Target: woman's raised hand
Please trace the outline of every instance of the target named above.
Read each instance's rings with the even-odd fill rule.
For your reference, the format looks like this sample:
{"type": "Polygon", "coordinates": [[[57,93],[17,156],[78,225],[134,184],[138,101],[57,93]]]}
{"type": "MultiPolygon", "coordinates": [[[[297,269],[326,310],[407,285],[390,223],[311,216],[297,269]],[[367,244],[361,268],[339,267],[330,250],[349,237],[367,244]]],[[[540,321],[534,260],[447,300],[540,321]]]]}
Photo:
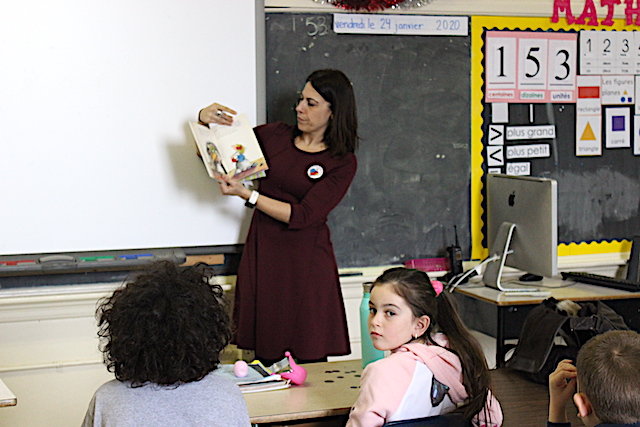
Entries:
{"type": "Polygon", "coordinates": [[[199,113],[199,120],[203,123],[207,124],[211,123],[227,125],[231,125],[233,121],[233,117],[229,114],[235,115],[237,112],[227,107],[217,103],[214,103],[209,106],[202,109],[199,113]]]}

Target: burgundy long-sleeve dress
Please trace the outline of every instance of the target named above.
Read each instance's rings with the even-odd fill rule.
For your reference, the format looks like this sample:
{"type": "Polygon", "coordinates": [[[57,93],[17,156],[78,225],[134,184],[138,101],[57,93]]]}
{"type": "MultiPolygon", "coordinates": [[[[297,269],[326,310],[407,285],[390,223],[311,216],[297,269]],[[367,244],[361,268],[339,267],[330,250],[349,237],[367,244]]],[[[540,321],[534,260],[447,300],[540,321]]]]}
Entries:
{"type": "Polygon", "coordinates": [[[336,261],[326,220],[329,213],[343,198],[356,172],[357,164],[355,155],[350,153],[341,158],[331,157],[327,150],[316,153],[305,152],[295,147],[291,126],[278,122],[254,128],[269,166],[267,177],[260,180],[260,194],[291,204],[291,216],[289,224],[276,220],[256,209],[253,215],[238,272],[234,306],[234,319],[237,327],[234,341],[239,348],[256,350],[256,357],[266,359],[280,359],[288,349],[298,359],[318,359],[331,355],[350,354],[349,338],[336,261]]]}

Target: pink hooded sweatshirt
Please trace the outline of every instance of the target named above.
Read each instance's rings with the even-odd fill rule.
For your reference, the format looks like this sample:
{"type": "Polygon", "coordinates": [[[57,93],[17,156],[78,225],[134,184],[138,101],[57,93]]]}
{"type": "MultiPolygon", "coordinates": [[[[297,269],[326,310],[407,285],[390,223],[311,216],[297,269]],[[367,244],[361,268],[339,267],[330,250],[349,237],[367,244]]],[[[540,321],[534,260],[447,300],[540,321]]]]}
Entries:
{"type": "MultiPolygon", "coordinates": [[[[368,365],[363,372],[359,397],[351,411],[347,427],[374,427],[381,426],[386,422],[434,416],[451,412],[464,403],[468,396],[462,383],[462,373],[460,360],[455,354],[439,346],[420,344],[406,344],[393,351],[391,355],[368,365]],[[448,387],[439,393],[442,399],[431,399],[434,388],[434,375],[436,381],[448,387]]],[[[500,404],[489,391],[486,406],[488,417],[481,411],[473,420],[474,425],[480,427],[496,427],[502,425],[503,417],[500,404]]],[[[443,334],[436,334],[434,340],[445,347],[449,343],[443,334]]]]}

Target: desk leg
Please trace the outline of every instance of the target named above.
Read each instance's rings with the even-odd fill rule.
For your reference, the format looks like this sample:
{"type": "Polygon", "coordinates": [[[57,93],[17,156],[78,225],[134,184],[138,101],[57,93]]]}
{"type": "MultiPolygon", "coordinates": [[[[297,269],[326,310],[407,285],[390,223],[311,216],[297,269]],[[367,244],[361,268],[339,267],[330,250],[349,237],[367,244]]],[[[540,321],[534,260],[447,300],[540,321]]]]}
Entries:
{"type": "Polygon", "coordinates": [[[505,363],[504,360],[505,334],[505,311],[503,307],[498,307],[497,313],[496,342],[496,368],[503,368],[505,363]]]}

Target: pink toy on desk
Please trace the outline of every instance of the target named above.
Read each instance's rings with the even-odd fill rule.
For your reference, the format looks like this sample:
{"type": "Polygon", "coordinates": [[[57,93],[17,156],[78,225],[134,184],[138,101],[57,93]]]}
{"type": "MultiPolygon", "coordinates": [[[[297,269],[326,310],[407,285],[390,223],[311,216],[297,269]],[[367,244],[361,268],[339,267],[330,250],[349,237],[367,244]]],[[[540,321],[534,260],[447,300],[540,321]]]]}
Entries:
{"type": "Polygon", "coordinates": [[[289,358],[289,364],[291,368],[291,372],[282,373],[280,376],[285,379],[290,380],[294,384],[298,385],[302,385],[307,377],[307,373],[306,369],[296,364],[292,357],[290,352],[286,351],[285,356],[289,358]]]}
{"type": "Polygon", "coordinates": [[[235,362],[233,371],[234,371],[235,376],[239,378],[243,378],[247,376],[248,374],[248,365],[245,361],[241,360],[235,362]]]}

